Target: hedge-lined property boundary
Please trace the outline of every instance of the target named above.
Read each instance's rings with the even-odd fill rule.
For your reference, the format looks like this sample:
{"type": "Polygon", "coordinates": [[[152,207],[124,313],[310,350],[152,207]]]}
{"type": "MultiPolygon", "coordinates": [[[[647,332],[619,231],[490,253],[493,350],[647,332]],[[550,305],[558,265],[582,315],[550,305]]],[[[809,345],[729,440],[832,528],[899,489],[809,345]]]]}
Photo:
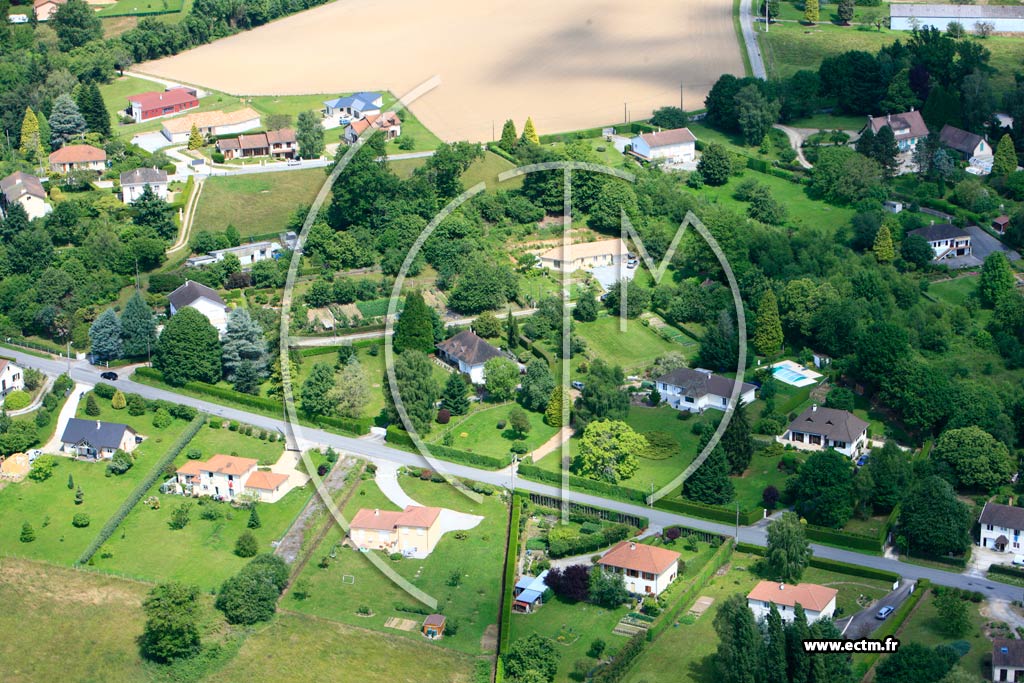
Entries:
{"type": "MultiPolygon", "coordinates": [[[[722,506],[711,506],[679,498],[670,499],[662,498],[654,503],[655,508],[673,512],[677,512],[704,519],[732,524],[736,522],[737,516],[735,509],[722,506]]],[[[739,511],[739,523],[743,526],[750,526],[762,518],[763,514],[762,507],[739,511]]]]}
{"type": "MultiPolygon", "coordinates": [[[[864,578],[880,580],[894,583],[902,578],[897,573],[820,557],[812,556],[808,564],[813,567],[864,578]]],[[[737,544],[736,551],[762,556],[766,554],[766,548],[748,543],[742,542],[737,544]]]]}
{"type": "Polygon", "coordinates": [[[188,444],[206,422],[206,415],[200,412],[189,424],[186,429],[154,465],[146,476],[137,486],[108,520],[94,539],[77,560],[78,565],[86,564],[106,541],[111,537],[118,527],[135,506],[163,474],[164,470],[188,444]]]}
{"type": "Polygon", "coordinates": [[[989,567],[988,573],[1014,577],[1024,580],[1024,569],[1016,568],[1018,567],[996,564],[994,564],[989,567]]]}
{"type": "Polygon", "coordinates": [[[503,587],[499,637],[499,656],[508,649],[510,641],[510,629],[513,598],[511,588],[515,580],[515,573],[518,557],[518,549],[520,534],[520,521],[523,503],[519,496],[514,494],[512,500],[502,588],[503,587]]]}
{"type": "MultiPolygon", "coordinates": [[[[884,623],[869,636],[874,639],[883,639],[896,633],[902,626],[911,613],[931,587],[931,582],[927,579],[920,579],[915,586],[912,593],[890,616],[884,623]]],[[[875,664],[881,655],[877,653],[868,653],[857,666],[854,672],[855,680],[861,680],[875,664]]]]}
{"type": "MultiPolygon", "coordinates": [[[[512,463],[512,453],[503,458],[470,452],[430,443],[429,448],[431,455],[437,458],[463,464],[474,465],[487,469],[494,470],[503,469],[512,463]]],[[[415,445],[410,435],[396,425],[388,425],[385,440],[390,445],[402,446],[411,449],[415,449],[415,445]]]]}
{"type": "Polygon", "coordinates": [[[678,596],[674,604],[669,606],[663,613],[657,623],[647,631],[647,639],[652,642],[671,625],[675,623],[684,610],[697,598],[699,592],[703,590],[712,576],[731,558],[736,545],[726,536],[726,541],[720,546],[701,570],[694,578],[689,587],[678,596]]]}
{"type": "MultiPolygon", "coordinates": [[[[195,381],[188,381],[180,388],[202,395],[217,399],[221,402],[241,408],[250,408],[274,415],[282,414],[282,403],[273,399],[236,392],[230,389],[195,381]]],[[[315,416],[306,414],[299,411],[299,415],[302,420],[318,427],[329,427],[356,435],[362,435],[369,432],[371,421],[367,419],[359,419],[330,416],[315,416]]],[[[134,371],[134,376],[164,384],[162,373],[154,368],[140,367],[134,371]]]]}

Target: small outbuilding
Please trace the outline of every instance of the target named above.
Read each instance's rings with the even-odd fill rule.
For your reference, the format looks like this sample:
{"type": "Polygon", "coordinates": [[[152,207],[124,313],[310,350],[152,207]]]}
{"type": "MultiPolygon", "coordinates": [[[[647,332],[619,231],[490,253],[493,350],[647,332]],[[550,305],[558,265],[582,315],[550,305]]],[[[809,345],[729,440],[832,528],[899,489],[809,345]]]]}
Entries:
{"type": "Polygon", "coordinates": [[[440,614],[431,614],[426,617],[422,626],[422,631],[423,635],[431,639],[435,639],[443,636],[446,623],[446,619],[444,615],[440,614]]]}

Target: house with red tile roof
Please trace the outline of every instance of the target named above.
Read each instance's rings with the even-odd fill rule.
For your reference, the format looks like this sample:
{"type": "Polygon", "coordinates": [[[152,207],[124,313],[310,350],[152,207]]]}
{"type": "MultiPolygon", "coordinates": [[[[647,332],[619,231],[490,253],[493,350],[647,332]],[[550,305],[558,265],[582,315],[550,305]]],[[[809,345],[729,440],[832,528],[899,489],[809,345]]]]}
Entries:
{"type": "Polygon", "coordinates": [[[410,505],[400,512],[375,509],[361,509],[357,512],[350,525],[349,538],[355,547],[367,550],[381,550],[388,553],[401,553],[407,556],[422,558],[430,554],[443,534],[440,524],[441,508],[410,505]]]}
{"type": "Polygon", "coordinates": [[[241,135],[236,138],[221,138],[216,143],[216,149],[227,159],[269,156],[280,158],[293,158],[297,152],[297,138],[293,129],[280,129],[263,133],[245,134],[241,135]]]}
{"type": "Polygon", "coordinates": [[[771,581],[760,581],[747,596],[749,606],[758,620],[768,616],[771,604],[775,605],[784,621],[793,621],[795,604],[800,604],[806,614],[808,623],[813,623],[822,618],[832,618],[836,605],[837,589],[815,584],[788,584],[771,581]]]}
{"type": "Polygon", "coordinates": [[[160,91],[151,91],[128,97],[128,105],[124,113],[134,119],[137,123],[176,114],[200,106],[196,89],[179,86],[160,91]]]}
{"type": "Polygon", "coordinates": [[[345,134],[345,140],[350,143],[354,143],[363,132],[369,128],[380,130],[387,141],[401,136],[401,120],[394,111],[388,111],[383,113],[369,114],[362,118],[355,119],[346,125],[345,134]]]}
{"type": "Polygon", "coordinates": [[[208,496],[221,500],[231,501],[243,497],[262,502],[274,503],[290,490],[288,475],[258,469],[258,461],[254,459],[220,454],[216,454],[206,461],[190,460],[177,469],[175,477],[176,489],[179,493],[195,497],[208,496]]]}
{"type": "Polygon", "coordinates": [[[608,572],[622,575],[627,590],[632,594],[656,596],[666,589],[677,577],[680,553],[656,546],[630,541],[622,541],[612,548],[599,559],[598,565],[608,572]]]}
{"type": "Polygon", "coordinates": [[[104,150],[87,144],[73,144],[64,146],[50,154],[48,159],[51,170],[57,173],[67,173],[73,170],[86,170],[100,172],[106,169],[106,154],[104,150]]]}

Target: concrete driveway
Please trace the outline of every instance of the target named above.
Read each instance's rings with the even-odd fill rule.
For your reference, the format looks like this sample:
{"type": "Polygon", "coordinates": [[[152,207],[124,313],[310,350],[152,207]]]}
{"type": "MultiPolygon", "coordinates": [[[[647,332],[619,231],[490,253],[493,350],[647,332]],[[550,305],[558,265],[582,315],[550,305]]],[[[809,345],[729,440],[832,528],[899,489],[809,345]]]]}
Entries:
{"type": "Polygon", "coordinates": [[[137,135],[132,138],[132,143],[147,151],[152,153],[172,145],[173,143],[166,138],[162,133],[158,132],[150,133],[137,135]]]}
{"type": "Polygon", "coordinates": [[[80,396],[93,388],[93,385],[80,382],[76,382],[67,400],[59,413],[56,428],[53,436],[50,441],[40,449],[45,453],[59,453],[61,446],[61,438],[69,420],[75,416],[80,396]]]}
{"type": "Polygon", "coordinates": [[[836,625],[843,633],[844,638],[849,639],[865,638],[882,623],[876,617],[878,610],[885,606],[896,608],[910,595],[916,582],[907,580],[902,582],[899,588],[873,603],[863,610],[851,616],[836,621],[836,625]]]}
{"type": "Polygon", "coordinates": [[[1008,260],[1013,261],[1018,261],[1021,257],[1019,253],[1011,249],[994,237],[978,226],[969,226],[965,229],[970,235],[973,255],[982,261],[990,254],[999,251],[1004,252],[1008,260]]]}

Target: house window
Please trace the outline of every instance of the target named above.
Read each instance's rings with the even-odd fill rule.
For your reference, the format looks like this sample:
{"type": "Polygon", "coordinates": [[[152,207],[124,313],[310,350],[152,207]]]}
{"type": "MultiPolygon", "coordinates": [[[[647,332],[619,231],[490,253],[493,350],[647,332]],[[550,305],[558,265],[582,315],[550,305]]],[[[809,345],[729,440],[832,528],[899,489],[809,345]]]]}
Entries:
{"type": "Polygon", "coordinates": [[[694,403],[694,398],[689,396],[685,396],[683,400],[687,403],[694,403]]]}
{"type": "Polygon", "coordinates": [[[847,444],[845,441],[834,441],[833,443],[833,447],[838,448],[846,448],[847,444]]]}
{"type": "Polygon", "coordinates": [[[422,536],[425,534],[425,530],[422,528],[417,528],[417,534],[418,536],[422,536]]]}
{"type": "Polygon", "coordinates": [[[791,440],[795,442],[800,442],[800,443],[804,442],[804,434],[800,432],[791,432],[791,440]]]}
{"type": "Polygon", "coordinates": [[[986,526],[986,530],[989,531],[993,531],[993,525],[989,524],[987,525],[986,526]]]}

